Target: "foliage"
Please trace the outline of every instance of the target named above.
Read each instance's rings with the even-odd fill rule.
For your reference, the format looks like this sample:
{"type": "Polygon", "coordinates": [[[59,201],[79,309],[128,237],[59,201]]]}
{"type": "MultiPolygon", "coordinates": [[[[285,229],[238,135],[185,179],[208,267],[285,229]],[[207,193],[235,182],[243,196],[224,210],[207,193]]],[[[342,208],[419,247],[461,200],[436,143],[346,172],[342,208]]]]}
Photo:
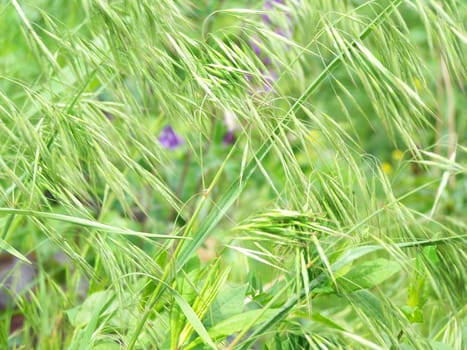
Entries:
{"type": "Polygon", "coordinates": [[[466,4],[458,0],[274,0],[132,1],[120,0],[0,0],[0,218],[0,248],[8,259],[8,269],[0,269],[0,348],[79,349],[459,349],[466,348],[465,220],[466,183],[465,148],[466,4]],[[14,274],[25,264],[34,266],[34,278],[26,282],[14,274]],[[21,319],[21,327],[13,327],[14,316],[21,319]]]}

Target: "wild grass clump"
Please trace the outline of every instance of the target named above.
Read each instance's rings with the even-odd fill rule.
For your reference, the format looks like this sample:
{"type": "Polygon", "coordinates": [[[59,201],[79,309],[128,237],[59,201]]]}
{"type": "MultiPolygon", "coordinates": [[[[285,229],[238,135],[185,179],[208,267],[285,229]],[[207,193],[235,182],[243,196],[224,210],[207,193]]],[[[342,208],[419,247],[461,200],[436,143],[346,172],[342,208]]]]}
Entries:
{"type": "Polygon", "coordinates": [[[466,244],[465,87],[466,4],[457,0],[393,0],[359,1],[310,0],[112,1],[30,1],[0,0],[0,194],[0,349],[465,349],[466,244]]]}

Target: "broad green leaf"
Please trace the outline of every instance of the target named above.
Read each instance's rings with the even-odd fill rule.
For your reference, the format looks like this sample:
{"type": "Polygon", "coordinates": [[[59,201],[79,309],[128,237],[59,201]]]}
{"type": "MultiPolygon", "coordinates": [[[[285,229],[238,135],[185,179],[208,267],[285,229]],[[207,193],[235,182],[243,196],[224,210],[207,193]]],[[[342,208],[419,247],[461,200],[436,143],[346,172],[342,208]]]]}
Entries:
{"type": "Polygon", "coordinates": [[[346,292],[351,292],[355,290],[375,287],[393,276],[399,272],[401,267],[397,262],[385,259],[373,259],[375,260],[366,261],[351,268],[349,272],[342,277],[337,279],[338,288],[346,292]]]}
{"type": "Polygon", "coordinates": [[[270,309],[266,310],[260,309],[255,310],[251,310],[243,313],[240,313],[221,322],[217,324],[209,330],[209,335],[213,338],[219,338],[235,334],[243,330],[244,327],[254,320],[256,320],[253,325],[255,326],[264,322],[275,315],[278,310],[276,309],[270,309]]]}
{"type": "Polygon", "coordinates": [[[387,314],[385,311],[384,306],[381,300],[368,290],[358,290],[348,295],[349,300],[353,305],[361,310],[366,314],[368,318],[389,326],[389,320],[386,318],[387,314]]]}
{"type": "Polygon", "coordinates": [[[73,340],[68,349],[73,350],[90,349],[95,339],[93,339],[97,329],[103,325],[99,322],[99,318],[103,315],[103,311],[107,309],[108,305],[112,302],[112,298],[109,298],[109,292],[102,292],[93,296],[86,306],[86,312],[82,315],[89,321],[84,328],[79,330],[76,336],[73,340]],[[87,308],[94,307],[91,309],[87,308]]]}
{"type": "MultiPolygon", "coordinates": [[[[107,291],[102,291],[91,294],[82,304],[75,307],[71,309],[65,311],[71,324],[75,327],[82,327],[87,325],[95,314],[97,310],[101,310],[103,306],[109,303],[114,297],[113,292],[107,291]]],[[[108,310],[104,310],[104,313],[108,313],[108,310]]]]}
{"type": "Polygon", "coordinates": [[[218,295],[206,316],[206,325],[215,325],[224,320],[233,316],[238,313],[242,310],[244,306],[244,302],[247,285],[243,286],[237,286],[233,287],[229,286],[225,286],[218,295]]]}

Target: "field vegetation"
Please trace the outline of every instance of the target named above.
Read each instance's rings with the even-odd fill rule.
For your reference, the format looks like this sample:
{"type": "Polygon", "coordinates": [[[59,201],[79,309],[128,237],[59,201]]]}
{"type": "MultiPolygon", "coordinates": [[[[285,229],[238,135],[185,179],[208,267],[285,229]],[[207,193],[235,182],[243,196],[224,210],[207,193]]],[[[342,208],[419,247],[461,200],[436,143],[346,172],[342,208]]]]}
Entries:
{"type": "Polygon", "coordinates": [[[0,349],[170,349],[348,349],[459,350],[467,348],[466,305],[466,86],[467,4],[458,0],[0,0],[0,349]]]}

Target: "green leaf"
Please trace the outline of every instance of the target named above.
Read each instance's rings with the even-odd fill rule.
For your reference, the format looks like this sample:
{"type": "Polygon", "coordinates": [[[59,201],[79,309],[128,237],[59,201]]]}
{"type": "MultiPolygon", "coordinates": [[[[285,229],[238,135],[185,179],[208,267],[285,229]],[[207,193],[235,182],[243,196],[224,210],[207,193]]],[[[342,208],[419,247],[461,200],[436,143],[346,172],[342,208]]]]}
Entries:
{"type": "Polygon", "coordinates": [[[102,342],[104,343],[100,343],[92,348],[94,349],[92,350],[121,350],[121,346],[119,345],[115,342],[102,342]]]}
{"type": "Polygon", "coordinates": [[[401,310],[405,315],[411,323],[422,323],[423,321],[423,314],[422,310],[418,307],[416,306],[412,306],[406,305],[401,308],[401,310]]]}
{"type": "MultiPolygon", "coordinates": [[[[106,305],[109,301],[113,299],[113,293],[109,291],[102,291],[91,294],[82,304],[71,309],[65,311],[68,318],[73,327],[79,327],[86,326],[91,320],[96,311],[101,309],[103,305],[106,305]]],[[[110,311],[105,309],[104,313],[108,313],[110,311]]]]}
{"type": "Polygon", "coordinates": [[[433,265],[438,266],[440,261],[438,256],[437,253],[437,246],[427,246],[423,248],[422,253],[433,265]]]}
{"type": "Polygon", "coordinates": [[[204,342],[214,349],[218,349],[217,348],[201,321],[197,315],[188,303],[177,293],[173,293],[174,297],[177,303],[187,319],[204,342]]]}
{"type": "Polygon", "coordinates": [[[242,331],[245,326],[250,324],[250,322],[254,321],[253,327],[264,322],[272,317],[277,313],[278,309],[270,309],[266,310],[260,309],[256,309],[241,313],[231,317],[217,324],[209,330],[209,334],[213,339],[232,335],[241,331],[242,331]]]}
{"type": "MultiPolygon", "coordinates": [[[[396,262],[385,259],[376,259],[351,267],[349,271],[342,276],[338,277],[336,281],[339,291],[348,293],[357,290],[370,288],[374,287],[388,279],[400,271],[400,265],[396,262]]],[[[325,294],[336,293],[336,287],[327,277],[318,287],[313,290],[314,293],[325,294]]]]}
{"type": "Polygon", "coordinates": [[[124,228],[117,227],[86,219],[67,215],[28,210],[9,208],[0,208],[0,213],[22,215],[65,222],[111,233],[133,236],[144,237],[168,239],[187,239],[184,237],[158,234],[136,231],[124,228]]]}
{"type": "Polygon", "coordinates": [[[329,318],[325,316],[320,313],[313,313],[312,317],[313,321],[319,322],[331,328],[333,328],[341,331],[345,331],[345,328],[342,327],[329,318]]]}
{"type": "Polygon", "coordinates": [[[359,290],[354,292],[349,295],[349,299],[353,305],[358,306],[367,316],[367,317],[380,323],[389,326],[390,322],[387,318],[388,314],[385,309],[384,305],[381,300],[368,290],[359,290]]]}
{"type": "Polygon", "coordinates": [[[79,309],[77,313],[72,316],[75,316],[74,321],[77,321],[76,316],[80,322],[76,323],[77,325],[81,325],[87,322],[86,326],[77,333],[69,347],[70,350],[87,349],[91,348],[93,343],[95,334],[97,329],[102,326],[102,322],[99,322],[99,319],[104,313],[109,314],[108,306],[113,300],[110,292],[101,292],[93,294],[90,298],[88,298],[85,302],[84,308],[79,309]]]}
{"type": "MultiPolygon", "coordinates": [[[[419,339],[420,345],[433,350],[453,350],[453,347],[450,346],[443,343],[431,340],[423,339],[419,339]]],[[[400,344],[400,348],[403,350],[411,350],[416,348],[412,345],[404,342],[400,344]]]]}
{"type": "Polygon", "coordinates": [[[0,238],[0,252],[3,250],[12,255],[18,259],[28,264],[32,264],[31,263],[27,257],[26,257],[18,251],[6,241],[0,238]]]}
{"type": "Polygon", "coordinates": [[[454,348],[444,343],[436,341],[430,340],[428,340],[429,343],[433,350],[454,350],[454,348]]]}
{"type": "Polygon", "coordinates": [[[349,272],[336,280],[339,288],[346,292],[350,292],[361,289],[365,289],[374,287],[380,284],[399,272],[401,267],[397,262],[385,259],[377,259],[365,262],[364,262],[351,268],[349,272]]]}
{"type": "Polygon", "coordinates": [[[231,317],[239,313],[243,309],[244,305],[245,294],[248,286],[244,286],[237,286],[233,287],[229,286],[225,286],[221,291],[215,300],[208,313],[206,323],[208,325],[215,325],[222,321],[231,317]]]}

